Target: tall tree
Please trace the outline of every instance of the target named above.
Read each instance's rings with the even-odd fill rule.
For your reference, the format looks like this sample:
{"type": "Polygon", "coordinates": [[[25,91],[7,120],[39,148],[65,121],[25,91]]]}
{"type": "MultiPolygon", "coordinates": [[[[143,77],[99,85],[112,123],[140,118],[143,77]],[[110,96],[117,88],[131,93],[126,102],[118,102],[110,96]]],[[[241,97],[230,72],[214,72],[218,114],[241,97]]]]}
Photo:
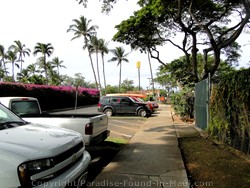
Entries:
{"type": "Polygon", "coordinates": [[[54,66],[52,62],[48,62],[47,66],[48,64],[47,71],[48,69],[49,84],[52,85],[60,85],[60,83],[62,82],[62,78],[61,80],[60,76],[56,70],[53,69],[57,67],[55,66],[54,66]]]}
{"type": "Polygon", "coordinates": [[[113,39],[116,41],[130,44],[132,48],[138,46],[145,49],[150,47],[150,55],[160,63],[165,66],[165,61],[160,58],[159,53],[156,47],[160,45],[171,44],[178,49],[185,55],[187,63],[192,65],[192,74],[197,82],[202,79],[207,78],[209,73],[213,76],[218,68],[221,60],[221,54],[224,54],[227,58],[237,51],[231,51],[231,47],[235,45],[235,41],[243,31],[243,29],[249,30],[250,6],[250,0],[238,0],[240,1],[230,0],[226,1],[222,0],[213,1],[209,0],[189,0],[185,1],[181,0],[174,1],[170,0],[157,0],[147,1],[141,0],[137,2],[141,7],[141,9],[137,11],[127,20],[116,26],[118,30],[113,39]],[[198,75],[197,54],[199,52],[203,52],[203,76],[199,79],[198,75]],[[208,56],[212,54],[213,56],[213,63],[209,68],[208,56]],[[152,43],[148,45],[148,39],[155,38],[158,44],[152,43]],[[183,41],[175,40],[177,37],[183,41]],[[143,35],[148,37],[140,37],[143,35]]]}
{"type": "Polygon", "coordinates": [[[102,86],[101,88],[100,73],[99,68],[98,53],[100,52],[99,47],[99,41],[97,37],[98,36],[91,36],[90,41],[88,45],[88,49],[91,54],[94,53],[95,53],[96,57],[96,65],[98,80],[99,87],[100,91],[100,95],[103,95],[101,94],[102,86]]]}
{"type": "Polygon", "coordinates": [[[41,53],[43,58],[42,64],[44,65],[42,67],[44,70],[46,80],[46,84],[47,86],[49,82],[48,79],[48,73],[47,69],[48,67],[46,59],[46,56],[50,57],[52,54],[54,50],[53,45],[52,47],[51,43],[43,44],[45,43],[37,43],[34,49],[33,55],[34,53],[35,57],[38,53],[41,53]]]}
{"type": "Polygon", "coordinates": [[[9,50],[8,50],[6,54],[7,63],[11,63],[12,65],[12,81],[15,81],[15,73],[14,68],[15,64],[19,69],[19,65],[15,62],[17,61],[17,57],[16,52],[9,50]]]}
{"type": "Polygon", "coordinates": [[[115,49],[111,49],[110,51],[113,55],[113,57],[108,61],[111,62],[118,62],[117,65],[118,66],[120,66],[119,77],[119,91],[120,93],[121,81],[121,77],[122,63],[123,61],[128,62],[129,62],[127,58],[125,57],[127,57],[129,53],[125,53],[125,51],[123,47],[116,47],[115,49]]]}
{"type": "Polygon", "coordinates": [[[87,48],[90,60],[93,73],[96,85],[97,90],[99,88],[94,67],[93,62],[91,55],[91,52],[90,52],[88,47],[89,41],[91,37],[91,36],[96,35],[96,29],[98,29],[98,26],[94,25],[90,26],[90,24],[92,20],[86,20],[88,19],[83,16],[80,16],[79,20],[75,19],[73,19],[74,24],[70,25],[68,30],[66,31],[68,32],[72,32],[74,33],[74,37],[71,40],[77,39],[83,37],[84,39],[84,44],[83,48],[84,50],[87,48]]]}
{"type": "Polygon", "coordinates": [[[105,69],[104,56],[106,53],[107,55],[109,51],[108,47],[108,43],[104,41],[106,40],[103,39],[99,39],[99,50],[101,54],[102,60],[103,74],[104,84],[105,94],[107,94],[106,87],[107,87],[106,82],[105,69]]]}
{"type": "Polygon", "coordinates": [[[15,44],[10,46],[10,49],[15,49],[13,50],[17,53],[18,57],[18,62],[20,62],[20,74],[22,71],[22,67],[23,61],[24,63],[23,57],[25,57],[25,55],[29,56],[31,51],[30,49],[25,47],[25,44],[23,44],[18,40],[14,41],[15,44]]]}
{"type": "Polygon", "coordinates": [[[2,80],[6,73],[5,60],[6,56],[5,51],[5,49],[3,45],[0,45],[0,80],[2,80]]]}

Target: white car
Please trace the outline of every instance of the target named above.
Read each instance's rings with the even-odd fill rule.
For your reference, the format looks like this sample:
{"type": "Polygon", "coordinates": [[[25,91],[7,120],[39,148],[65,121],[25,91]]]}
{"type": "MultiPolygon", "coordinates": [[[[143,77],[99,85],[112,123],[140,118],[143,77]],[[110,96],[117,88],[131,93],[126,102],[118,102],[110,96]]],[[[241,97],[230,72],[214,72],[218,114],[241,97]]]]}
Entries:
{"type": "Polygon", "coordinates": [[[62,188],[70,185],[74,185],[79,187],[85,183],[87,178],[87,171],[91,158],[89,154],[85,149],[83,139],[81,134],[70,130],[45,125],[41,125],[29,123],[21,119],[7,108],[0,104],[0,187],[7,188],[25,188],[34,187],[38,188],[43,187],[52,188],[62,188]]]}

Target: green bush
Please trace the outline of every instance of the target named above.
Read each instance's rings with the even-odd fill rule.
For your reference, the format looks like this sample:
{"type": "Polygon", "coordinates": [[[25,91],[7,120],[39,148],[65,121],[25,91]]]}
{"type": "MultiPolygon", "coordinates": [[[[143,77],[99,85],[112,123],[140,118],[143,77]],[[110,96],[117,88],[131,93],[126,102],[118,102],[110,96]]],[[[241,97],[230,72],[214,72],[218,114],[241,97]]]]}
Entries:
{"type": "Polygon", "coordinates": [[[250,69],[239,71],[230,74],[224,77],[220,82],[220,83],[213,86],[211,95],[210,104],[210,114],[209,133],[214,136],[219,140],[224,142],[238,149],[247,153],[250,153],[250,69]]]}
{"type": "Polygon", "coordinates": [[[176,114],[181,116],[183,118],[191,118],[191,120],[194,116],[194,92],[192,88],[191,88],[186,87],[181,90],[172,94],[171,93],[170,99],[171,97],[171,103],[173,107],[176,114]]]}

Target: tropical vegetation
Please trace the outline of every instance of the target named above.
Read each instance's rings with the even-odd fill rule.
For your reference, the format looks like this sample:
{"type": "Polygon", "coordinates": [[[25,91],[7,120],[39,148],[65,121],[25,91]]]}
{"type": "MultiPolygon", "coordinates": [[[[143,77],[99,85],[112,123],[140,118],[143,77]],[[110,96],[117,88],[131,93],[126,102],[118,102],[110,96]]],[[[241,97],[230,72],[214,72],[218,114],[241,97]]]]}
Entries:
{"type": "Polygon", "coordinates": [[[113,57],[108,61],[111,62],[117,62],[117,66],[121,67],[119,69],[119,87],[118,92],[120,92],[121,88],[121,78],[122,64],[123,60],[124,62],[128,62],[130,61],[126,58],[128,55],[128,53],[125,53],[125,49],[122,47],[115,47],[117,48],[113,49],[110,50],[113,55],[113,57]]]}

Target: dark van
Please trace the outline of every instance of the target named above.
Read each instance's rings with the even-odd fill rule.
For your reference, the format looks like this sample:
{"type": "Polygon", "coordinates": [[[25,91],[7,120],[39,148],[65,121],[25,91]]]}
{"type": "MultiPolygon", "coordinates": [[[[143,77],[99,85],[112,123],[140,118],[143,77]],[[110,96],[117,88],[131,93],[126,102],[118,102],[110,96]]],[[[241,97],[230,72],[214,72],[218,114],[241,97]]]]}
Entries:
{"type": "Polygon", "coordinates": [[[101,112],[105,113],[108,116],[112,116],[116,114],[134,114],[143,117],[147,117],[151,116],[152,111],[148,108],[147,104],[134,101],[132,98],[124,96],[102,96],[98,104],[98,111],[101,112]]]}

